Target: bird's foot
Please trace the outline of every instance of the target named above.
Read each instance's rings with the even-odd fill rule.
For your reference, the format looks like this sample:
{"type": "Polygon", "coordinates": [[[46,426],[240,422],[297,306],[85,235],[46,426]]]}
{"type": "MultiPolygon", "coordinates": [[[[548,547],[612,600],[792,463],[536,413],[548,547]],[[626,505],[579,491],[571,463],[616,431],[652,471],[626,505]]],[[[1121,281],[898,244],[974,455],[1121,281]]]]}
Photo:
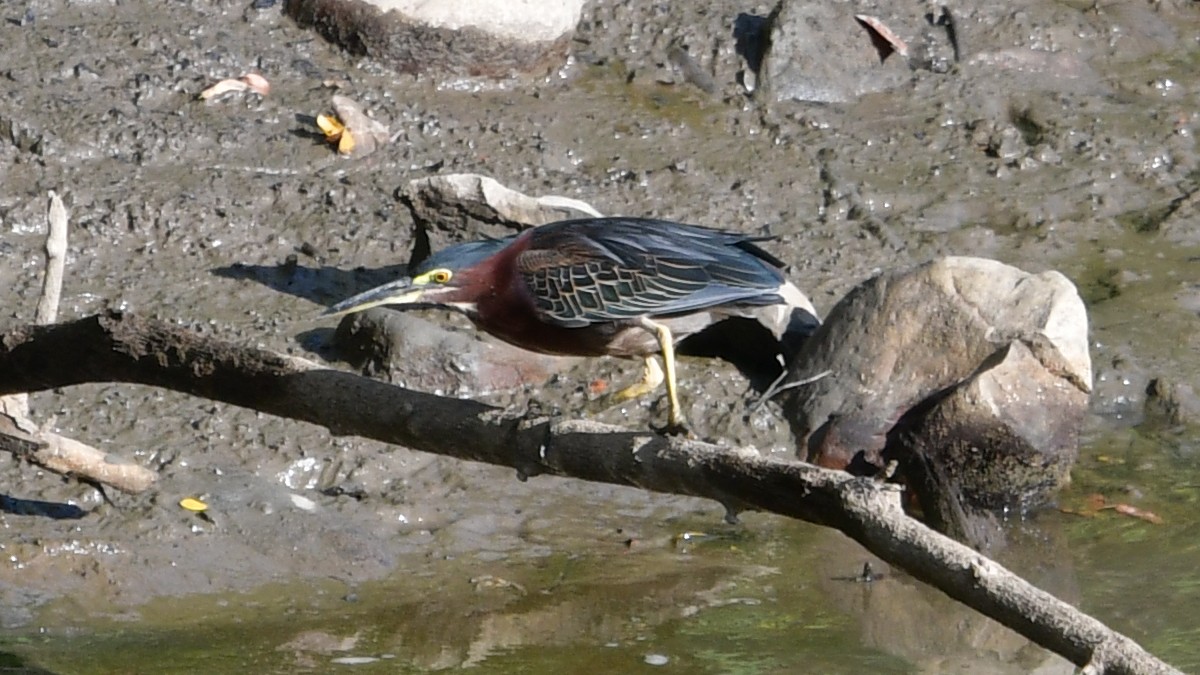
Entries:
{"type": "Polygon", "coordinates": [[[663,384],[665,377],[663,371],[656,358],[648,356],[643,363],[643,374],[642,379],[610,395],[614,402],[624,402],[639,398],[656,390],[663,384]]]}
{"type": "Polygon", "coordinates": [[[622,403],[638,399],[654,391],[657,386],[649,386],[644,382],[639,381],[615,392],[613,392],[602,397],[611,401],[613,404],[622,403]]]}
{"type": "MultiPolygon", "coordinates": [[[[629,390],[638,387],[634,385],[625,389],[591,399],[585,404],[584,409],[587,413],[595,415],[627,403],[634,398],[641,396],[653,390],[642,393],[626,394],[629,390]]],[[[668,415],[668,420],[665,425],[660,426],[651,424],[651,429],[658,434],[670,436],[681,436],[689,438],[697,438],[690,430],[687,420],[680,413],[674,414],[672,410],[668,415]]],[[[651,410],[658,406],[650,406],[651,410]]]]}
{"type": "Polygon", "coordinates": [[[666,436],[676,436],[694,440],[698,438],[695,433],[693,433],[683,412],[678,406],[673,405],[668,408],[667,422],[665,426],[659,427],[651,426],[655,432],[666,436]]]}
{"type": "Polygon", "coordinates": [[[656,359],[652,357],[644,360],[642,379],[614,392],[602,394],[590,399],[587,409],[591,412],[596,413],[630,402],[652,393],[661,386],[664,380],[664,374],[656,359]]]}
{"type": "Polygon", "coordinates": [[[689,428],[685,420],[668,421],[666,425],[659,427],[651,426],[652,430],[661,435],[668,436],[676,436],[694,440],[698,438],[689,428]]]}

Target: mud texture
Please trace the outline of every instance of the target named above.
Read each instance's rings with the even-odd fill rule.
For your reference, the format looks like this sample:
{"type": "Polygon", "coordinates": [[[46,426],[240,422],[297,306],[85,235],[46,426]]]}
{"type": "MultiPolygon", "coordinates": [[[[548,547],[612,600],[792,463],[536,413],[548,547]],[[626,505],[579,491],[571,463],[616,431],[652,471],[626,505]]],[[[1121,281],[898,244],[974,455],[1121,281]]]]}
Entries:
{"type": "MultiPolygon", "coordinates": [[[[1138,419],[1147,381],[1157,375],[1198,371],[1194,246],[1197,227],[1200,8],[1193,2],[1093,4],[1016,3],[1005,21],[980,15],[958,39],[1003,42],[1009,31],[1045,37],[1039,48],[961,62],[943,73],[916,69],[900,87],[840,105],[761,103],[746,93],[747,51],[733,29],[760,27],[772,7],[695,3],[597,2],[587,8],[566,64],[544,79],[452,82],[402,75],[337,48],[282,16],[280,5],[193,0],[163,4],[33,0],[0,8],[0,279],[3,327],[30,321],[38,299],[47,190],[63,194],[72,217],[62,320],[116,306],[180,322],[206,332],[312,358],[337,358],[328,347],[335,326],[316,317],[325,305],[380,282],[411,254],[413,223],[397,192],[412,179],[453,172],[485,174],[529,195],[556,194],[586,201],[603,213],[658,217],[779,235],[770,250],[792,265],[791,277],[824,313],[852,286],[879,270],[953,254],[994,257],[1031,272],[1059,269],[1079,285],[1092,313],[1097,415],[1138,419]],[[352,96],[398,133],[395,142],[358,161],[340,158],[311,123],[336,93],[352,96]],[[257,70],[273,84],[268,97],[237,93],[205,104],[195,95],[215,80],[257,70]]],[[[0,626],[23,625],[45,600],[70,596],[82,613],[114,613],[160,596],[251,588],[270,581],[332,577],[352,583],[384,577],[414,562],[459,556],[490,560],[544,556],[568,540],[586,555],[586,534],[701,509],[720,519],[716,505],[558,480],[517,481],[511,472],[412,453],[166,392],[124,385],[89,385],[32,397],[33,415],[58,431],[161,471],[159,489],[139,498],[110,494],[0,458],[0,626]],[[213,518],[203,521],[176,504],[187,495],[207,499],[213,518]]],[[[680,363],[684,408],[700,436],[791,454],[791,434],[772,404],[750,411],[755,392],[745,374],[723,361],[693,358],[680,363]]],[[[585,407],[594,379],[623,383],[639,376],[637,363],[587,359],[535,391],[523,386],[486,395],[489,402],[574,411],[585,407]]],[[[656,399],[600,413],[601,420],[637,426],[660,422],[666,410],[656,399]]],[[[843,38],[872,49],[858,25],[843,38]]],[[[424,318],[468,328],[455,317],[429,312],[424,318]]]]}

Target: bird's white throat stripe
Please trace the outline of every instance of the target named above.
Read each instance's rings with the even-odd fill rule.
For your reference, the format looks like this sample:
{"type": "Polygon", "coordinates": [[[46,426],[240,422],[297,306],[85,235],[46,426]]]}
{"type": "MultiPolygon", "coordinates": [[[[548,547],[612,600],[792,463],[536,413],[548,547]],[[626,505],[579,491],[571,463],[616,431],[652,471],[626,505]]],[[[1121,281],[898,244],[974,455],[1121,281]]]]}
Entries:
{"type": "Polygon", "coordinates": [[[814,317],[819,316],[809,298],[793,284],[789,281],[786,281],[780,285],[776,292],[785,302],[790,308],[795,309],[799,308],[807,311],[814,317]]]}

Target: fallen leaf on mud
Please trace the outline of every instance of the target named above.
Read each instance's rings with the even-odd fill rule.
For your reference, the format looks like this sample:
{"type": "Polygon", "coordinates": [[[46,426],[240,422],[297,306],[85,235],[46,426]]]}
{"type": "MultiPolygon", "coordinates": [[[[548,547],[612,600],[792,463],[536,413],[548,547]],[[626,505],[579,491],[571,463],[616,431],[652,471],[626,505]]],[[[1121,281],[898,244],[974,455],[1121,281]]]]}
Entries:
{"type": "Polygon", "coordinates": [[[1121,514],[1140,519],[1153,524],[1159,525],[1163,524],[1164,520],[1155,513],[1124,503],[1120,503],[1106,508],[1111,508],[1121,514]]]}
{"type": "Polygon", "coordinates": [[[270,90],[270,85],[266,78],[259,74],[255,73],[248,73],[242,76],[241,80],[249,86],[251,90],[263,96],[269,95],[270,90]]]}
{"type": "Polygon", "coordinates": [[[256,73],[247,73],[240,78],[222,80],[201,92],[198,97],[202,100],[208,100],[230,92],[252,91],[262,96],[266,96],[270,90],[270,84],[264,77],[256,73]]]}
{"type": "Polygon", "coordinates": [[[206,503],[198,499],[188,497],[180,500],[179,505],[186,510],[198,513],[206,511],[208,507],[206,503]]]}
{"type": "Polygon", "coordinates": [[[855,16],[856,20],[867,29],[873,45],[879,54],[882,64],[894,51],[904,57],[908,58],[908,47],[905,41],[888,28],[881,20],[873,16],[860,14],[855,16]]]}
{"type": "Polygon", "coordinates": [[[316,123],[328,142],[337,144],[339,154],[351,157],[361,157],[371,153],[378,147],[389,142],[389,131],[387,126],[367,116],[359,103],[345,96],[335,95],[332,100],[336,116],[322,114],[317,116],[316,123]]]}
{"type": "Polygon", "coordinates": [[[1102,494],[1094,493],[1086,497],[1083,504],[1077,509],[1066,507],[1060,507],[1059,512],[1087,517],[1095,517],[1100,511],[1111,510],[1124,515],[1140,519],[1153,524],[1163,524],[1163,519],[1155,513],[1136,507],[1126,503],[1108,504],[1106,499],[1102,494]]]}
{"type": "Polygon", "coordinates": [[[249,90],[249,85],[237,79],[224,79],[206,89],[199,94],[199,99],[206,100],[219,96],[226,93],[244,91],[249,90]]]}
{"type": "Polygon", "coordinates": [[[339,152],[347,153],[353,149],[353,141],[352,136],[345,128],[345,127],[336,116],[321,114],[316,117],[316,124],[325,136],[327,142],[334,143],[339,143],[339,152]],[[346,149],[343,151],[339,141],[347,145],[346,149]]]}

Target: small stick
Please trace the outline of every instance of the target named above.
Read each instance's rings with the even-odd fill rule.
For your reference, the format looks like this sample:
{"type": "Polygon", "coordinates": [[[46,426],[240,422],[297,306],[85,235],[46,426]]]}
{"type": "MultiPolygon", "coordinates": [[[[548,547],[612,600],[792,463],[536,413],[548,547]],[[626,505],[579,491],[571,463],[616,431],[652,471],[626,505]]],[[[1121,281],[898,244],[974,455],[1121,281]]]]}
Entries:
{"type": "Polygon", "coordinates": [[[116,463],[109,462],[105,452],[70,438],[44,431],[31,435],[17,427],[15,420],[0,415],[0,448],[56,473],[111,486],[123,492],[134,494],[142,492],[149,488],[157,479],[156,472],[136,464],[116,463]]]}
{"type": "Polygon", "coordinates": [[[814,383],[832,374],[832,370],[826,370],[818,374],[785,384],[782,383],[790,374],[786,369],[777,379],[768,386],[766,390],[750,408],[749,412],[754,413],[774,397],[784,391],[814,383]]]}
{"type": "MultiPolygon", "coordinates": [[[[51,189],[50,194],[50,203],[47,214],[48,224],[48,234],[45,247],[47,259],[47,266],[43,281],[42,293],[36,309],[35,322],[39,324],[49,324],[55,321],[60,297],[66,248],[67,226],[67,216],[65,208],[59,196],[51,189]]],[[[28,394],[14,394],[0,398],[0,415],[6,415],[22,428],[36,428],[29,419],[28,394]]]]}
{"type": "Polygon", "coordinates": [[[42,293],[37,307],[35,322],[44,325],[56,322],[61,294],[67,245],[68,216],[64,204],[55,191],[50,190],[50,202],[47,215],[49,227],[45,248],[47,265],[43,280],[42,293]]]}

